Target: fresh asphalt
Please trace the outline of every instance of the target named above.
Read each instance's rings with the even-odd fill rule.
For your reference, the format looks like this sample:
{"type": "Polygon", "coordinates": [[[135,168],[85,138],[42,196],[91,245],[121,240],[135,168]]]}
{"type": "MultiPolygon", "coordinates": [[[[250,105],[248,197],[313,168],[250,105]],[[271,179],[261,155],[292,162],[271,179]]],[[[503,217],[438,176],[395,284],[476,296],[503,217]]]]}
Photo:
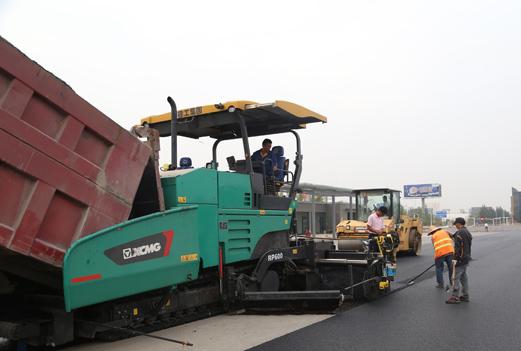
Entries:
{"type": "Polygon", "coordinates": [[[398,261],[398,274],[395,288],[403,288],[385,297],[338,314],[333,317],[265,343],[251,349],[255,351],[297,350],[301,351],[310,350],[449,350],[453,351],[466,350],[521,350],[521,231],[474,234],[472,250],[473,259],[468,270],[471,302],[454,305],[445,304],[446,292],[435,288],[434,267],[411,285],[406,286],[407,281],[433,263],[432,246],[426,237],[423,242],[422,254],[418,257],[400,257],[398,261]]]}

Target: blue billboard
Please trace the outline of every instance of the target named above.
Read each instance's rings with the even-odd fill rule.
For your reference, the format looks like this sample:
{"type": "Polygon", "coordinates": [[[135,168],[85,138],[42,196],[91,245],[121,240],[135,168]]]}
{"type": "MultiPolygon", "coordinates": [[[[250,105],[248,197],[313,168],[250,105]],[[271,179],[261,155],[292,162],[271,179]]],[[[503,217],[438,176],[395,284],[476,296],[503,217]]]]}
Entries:
{"type": "Polygon", "coordinates": [[[446,210],[442,210],[440,211],[436,211],[435,213],[435,217],[442,219],[443,219],[447,218],[448,214],[448,211],[446,210]]]}
{"type": "Polygon", "coordinates": [[[441,197],[441,184],[417,184],[415,185],[404,185],[404,197],[412,198],[433,197],[441,197]]]}

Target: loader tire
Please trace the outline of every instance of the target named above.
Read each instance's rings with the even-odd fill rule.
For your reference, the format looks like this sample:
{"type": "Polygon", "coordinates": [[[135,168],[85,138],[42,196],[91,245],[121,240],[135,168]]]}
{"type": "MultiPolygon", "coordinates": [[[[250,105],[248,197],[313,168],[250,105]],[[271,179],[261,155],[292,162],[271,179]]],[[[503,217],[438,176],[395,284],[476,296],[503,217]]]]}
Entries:
{"type": "Polygon", "coordinates": [[[416,228],[414,228],[410,230],[409,235],[409,243],[410,251],[409,251],[412,256],[419,256],[421,252],[422,241],[421,240],[421,235],[419,235],[416,228]]]}

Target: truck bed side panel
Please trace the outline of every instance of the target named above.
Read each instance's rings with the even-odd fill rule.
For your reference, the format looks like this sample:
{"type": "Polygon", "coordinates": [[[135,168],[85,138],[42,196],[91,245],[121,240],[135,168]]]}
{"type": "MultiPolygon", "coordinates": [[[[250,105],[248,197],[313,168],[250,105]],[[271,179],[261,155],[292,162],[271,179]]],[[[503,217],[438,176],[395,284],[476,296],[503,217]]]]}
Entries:
{"type": "Polygon", "coordinates": [[[61,268],[64,254],[75,240],[109,226],[127,220],[145,167],[151,154],[151,149],[80,97],[65,83],[30,59],[0,36],[0,193],[2,197],[0,204],[0,246],[61,268]]]}

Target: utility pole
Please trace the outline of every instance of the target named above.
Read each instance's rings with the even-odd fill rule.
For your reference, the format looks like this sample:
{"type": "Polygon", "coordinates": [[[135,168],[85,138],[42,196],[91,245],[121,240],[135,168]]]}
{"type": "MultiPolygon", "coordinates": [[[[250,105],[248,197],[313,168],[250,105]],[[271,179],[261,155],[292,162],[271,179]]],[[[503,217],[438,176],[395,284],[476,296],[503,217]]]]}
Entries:
{"type": "MultiPolygon", "coordinates": [[[[428,215],[427,209],[426,207],[426,203],[425,199],[427,199],[423,196],[421,197],[422,211],[424,215],[428,215]]],[[[433,223],[433,217],[432,210],[431,208],[430,215],[430,224],[432,227],[433,223]]]]}

